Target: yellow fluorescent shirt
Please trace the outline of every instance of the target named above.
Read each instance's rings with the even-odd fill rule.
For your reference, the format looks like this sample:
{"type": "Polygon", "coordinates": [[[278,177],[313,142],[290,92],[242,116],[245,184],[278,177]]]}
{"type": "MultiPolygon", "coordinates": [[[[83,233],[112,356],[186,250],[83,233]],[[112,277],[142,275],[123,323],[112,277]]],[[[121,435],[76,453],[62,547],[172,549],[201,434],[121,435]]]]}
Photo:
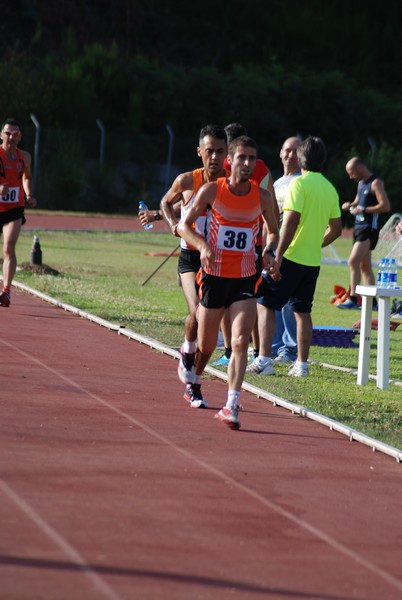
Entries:
{"type": "Polygon", "coordinates": [[[284,211],[291,210],[301,213],[300,221],[292,241],[284,255],[288,259],[297,263],[309,266],[319,266],[321,262],[321,248],[324,235],[330,220],[340,216],[339,196],[335,188],[321,173],[309,171],[291,181],[288,194],[284,204],[284,211]]]}

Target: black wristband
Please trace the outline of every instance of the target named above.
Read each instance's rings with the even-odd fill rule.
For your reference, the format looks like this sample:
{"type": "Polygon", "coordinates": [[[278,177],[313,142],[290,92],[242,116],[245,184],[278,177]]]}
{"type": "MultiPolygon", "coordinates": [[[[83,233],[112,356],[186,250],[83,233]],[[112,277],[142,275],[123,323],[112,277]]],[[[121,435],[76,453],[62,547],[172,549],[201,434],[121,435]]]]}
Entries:
{"type": "Polygon", "coordinates": [[[163,218],[160,212],[158,211],[157,210],[154,216],[154,220],[156,221],[160,221],[163,218]]]}
{"type": "Polygon", "coordinates": [[[274,250],[270,249],[267,250],[263,253],[265,254],[263,255],[270,254],[275,258],[276,258],[276,254],[275,254],[274,250]]]}

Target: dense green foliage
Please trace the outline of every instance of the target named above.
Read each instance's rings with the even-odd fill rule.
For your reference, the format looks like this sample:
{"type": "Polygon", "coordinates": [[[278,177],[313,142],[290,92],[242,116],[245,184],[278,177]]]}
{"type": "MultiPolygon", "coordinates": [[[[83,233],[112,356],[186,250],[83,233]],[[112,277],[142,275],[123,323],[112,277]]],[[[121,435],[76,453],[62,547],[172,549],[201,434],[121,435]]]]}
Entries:
{"type": "Polygon", "coordinates": [[[384,178],[394,210],[402,211],[402,154],[398,137],[402,124],[400,67],[402,51],[397,30],[402,17],[402,4],[396,0],[373,6],[365,1],[332,0],[326,3],[314,0],[302,6],[294,0],[253,0],[248,3],[232,2],[229,6],[210,2],[106,0],[90,1],[20,0],[2,7],[0,76],[3,83],[0,101],[2,118],[12,115],[21,120],[24,130],[23,147],[34,153],[35,128],[29,115],[34,114],[41,126],[37,170],[37,192],[42,207],[121,212],[132,210],[140,196],[156,207],[166,186],[178,172],[198,166],[196,148],[199,129],[208,122],[227,123],[235,120],[243,122],[259,143],[260,153],[276,177],[280,174],[279,148],[284,138],[293,134],[322,136],[328,147],[327,175],[334,182],[342,197],[352,199],[355,189],[344,173],[345,160],[359,152],[384,178]],[[165,125],[169,124],[174,132],[172,166],[167,170],[169,137],[165,125]],[[95,119],[100,119],[105,129],[106,147],[101,157],[101,133],[95,119]]]}

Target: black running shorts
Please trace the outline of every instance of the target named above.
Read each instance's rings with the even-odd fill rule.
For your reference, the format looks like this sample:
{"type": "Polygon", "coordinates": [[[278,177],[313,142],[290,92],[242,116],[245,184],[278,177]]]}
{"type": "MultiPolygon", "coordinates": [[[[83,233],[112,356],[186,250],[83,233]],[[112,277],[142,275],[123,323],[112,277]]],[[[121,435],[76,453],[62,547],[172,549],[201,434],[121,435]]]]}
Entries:
{"type": "Polygon", "coordinates": [[[200,255],[199,251],[195,250],[181,249],[179,256],[178,263],[178,274],[189,272],[197,273],[201,266],[200,259],[200,255]]]}
{"type": "Polygon", "coordinates": [[[307,313],[311,313],[316,284],[320,269],[320,267],[302,265],[283,258],[280,271],[283,278],[279,281],[275,281],[269,276],[263,275],[262,280],[257,292],[257,302],[265,306],[274,310],[281,310],[288,301],[294,312],[307,313]]]}
{"type": "Polygon", "coordinates": [[[22,218],[22,226],[26,221],[24,214],[24,208],[20,206],[0,213],[0,230],[1,232],[4,225],[13,221],[16,221],[22,218]]]}
{"type": "Polygon", "coordinates": [[[226,278],[214,276],[201,271],[197,280],[199,287],[200,304],[206,308],[217,308],[228,307],[235,302],[255,298],[256,286],[256,282],[260,278],[256,275],[244,278],[226,278]]]}
{"type": "Polygon", "coordinates": [[[368,238],[370,241],[370,250],[375,250],[379,237],[379,230],[374,230],[367,228],[355,228],[353,232],[353,241],[355,242],[359,241],[360,242],[366,241],[368,238]]]}

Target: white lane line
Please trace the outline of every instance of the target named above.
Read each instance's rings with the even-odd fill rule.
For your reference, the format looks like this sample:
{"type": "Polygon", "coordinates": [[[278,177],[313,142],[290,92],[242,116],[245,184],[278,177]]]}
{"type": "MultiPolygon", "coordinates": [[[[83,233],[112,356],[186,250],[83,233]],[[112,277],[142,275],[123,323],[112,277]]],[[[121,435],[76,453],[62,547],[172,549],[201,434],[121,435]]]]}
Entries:
{"type": "Polygon", "coordinates": [[[121,600],[121,598],[96,572],[85,560],[81,554],[77,551],[52,527],[19,495],[7,484],[4,480],[0,479],[0,488],[5,495],[40,529],[74,564],[76,564],[86,577],[88,577],[95,588],[103,597],[109,600],[121,600]]]}
{"type": "Polygon", "coordinates": [[[316,527],[298,516],[294,515],[279,505],[269,500],[259,493],[238,482],[234,479],[197,456],[182,448],[172,441],[136,418],[115,407],[107,401],[83,387],[67,376],[32,356],[5,340],[0,340],[5,345],[41,367],[114,412],[187,458],[226,483],[230,482],[234,487],[266,507],[287,519],[316,537],[341,554],[353,560],[358,564],[385,581],[396,589],[402,592],[402,580],[395,577],[316,527]]]}

